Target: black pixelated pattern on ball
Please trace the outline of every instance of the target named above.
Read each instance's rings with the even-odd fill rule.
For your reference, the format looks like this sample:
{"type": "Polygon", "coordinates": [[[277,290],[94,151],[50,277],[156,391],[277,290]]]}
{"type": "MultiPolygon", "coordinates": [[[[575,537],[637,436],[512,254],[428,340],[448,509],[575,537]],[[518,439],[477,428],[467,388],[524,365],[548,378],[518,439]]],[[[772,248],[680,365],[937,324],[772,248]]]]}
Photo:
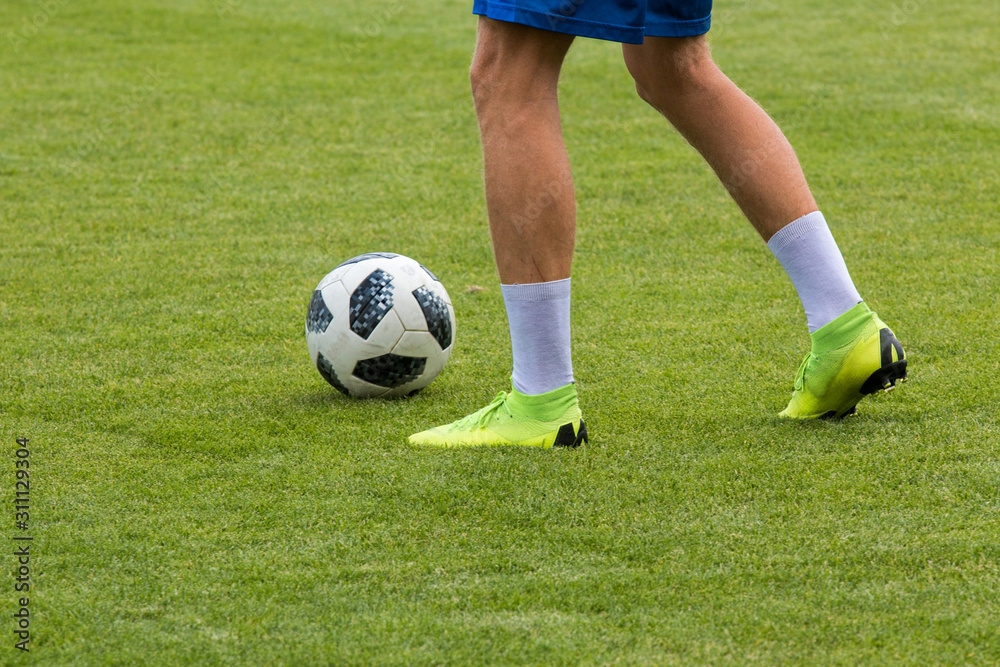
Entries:
{"type": "Polygon", "coordinates": [[[313,294],[308,308],[306,324],[309,332],[316,333],[324,333],[334,317],[327,307],[320,290],[315,290],[313,294]]]}
{"type": "Polygon", "coordinates": [[[357,286],[351,296],[349,313],[350,329],[367,341],[377,326],[393,306],[393,276],[380,269],[376,269],[357,286]]]}
{"type": "Polygon", "coordinates": [[[395,388],[416,380],[423,373],[426,363],[426,358],[418,357],[408,357],[390,353],[377,357],[358,361],[353,371],[353,376],[372,384],[387,388],[395,388]]]}
{"type": "Polygon", "coordinates": [[[379,258],[389,259],[397,257],[398,255],[394,253],[372,252],[359,255],[339,264],[335,269],[370,259],[379,258]]]}
{"type": "Polygon", "coordinates": [[[316,365],[322,377],[331,385],[346,395],[349,395],[349,391],[346,386],[340,382],[330,362],[319,352],[317,359],[316,365]]]}
{"type": "Polygon", "coordinates": [[[442,298],[426,287],[422,286],[412,292],[423,312],[429,331],[443,350],[449,347],[452,343],[452,331],[450,315],[447,304],[442,298]]]}

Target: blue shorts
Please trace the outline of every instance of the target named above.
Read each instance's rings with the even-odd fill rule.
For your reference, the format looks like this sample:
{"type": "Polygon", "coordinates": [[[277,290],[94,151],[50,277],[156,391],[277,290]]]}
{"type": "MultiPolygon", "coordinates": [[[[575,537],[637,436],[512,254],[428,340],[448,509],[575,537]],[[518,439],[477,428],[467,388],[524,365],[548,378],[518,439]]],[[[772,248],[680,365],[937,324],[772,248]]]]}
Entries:
{"type": "Polygon", "coordinates": [[[705,34],[710,28],[712,0],[474,0],[473,13],[497,20],[516,23],[556,32],[626,43],[642,44],[645,35],[661,37],[683,37],[705,34]]]}

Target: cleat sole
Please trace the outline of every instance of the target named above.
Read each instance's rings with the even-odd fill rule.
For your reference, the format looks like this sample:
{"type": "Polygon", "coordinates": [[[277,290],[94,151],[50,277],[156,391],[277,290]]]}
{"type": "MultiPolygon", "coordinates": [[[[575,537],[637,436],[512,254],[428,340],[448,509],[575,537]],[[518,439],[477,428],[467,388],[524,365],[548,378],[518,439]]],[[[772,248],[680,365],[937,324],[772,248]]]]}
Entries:
{"type": "MultiPolygon", "coordinates": [[[[842,315],[836,329],[838,337],[843,334],[839,348],[828,348],[829,337],[812,338],[815,349],[818,341],[825,343],[815,351],[811,351],[803,360],[796,375],[792,398],[780,416],[797,419],[837,419],[856,414],[856,405],[866,396],[889,393],[901,382],[907,381],[907,362],[902,346],[891,330],[863,304],[858,304],[855,308],[842,315]]],[[[837,319],[825,326],[833,327],[837,319]]]]}
{"type": "Polygon", "coordinates": [[[842,419],[851,416],[857,416],[857,410],[856,406],[852,406],[842,413],[838,414],[837,411],[832,410],[820,416],[819,419],[824,420],[829,420],[842,419]]]}
{"type": "Polygon", "coordinates": [[[863,395],[873,395],[880,391],[888,392],[894,389],[897,381],[905,381],[907,376],[906,370],[907,364],[907,360],[903,359],[884,366],[873,372],[862,385],[859,392],[863,395]]]}

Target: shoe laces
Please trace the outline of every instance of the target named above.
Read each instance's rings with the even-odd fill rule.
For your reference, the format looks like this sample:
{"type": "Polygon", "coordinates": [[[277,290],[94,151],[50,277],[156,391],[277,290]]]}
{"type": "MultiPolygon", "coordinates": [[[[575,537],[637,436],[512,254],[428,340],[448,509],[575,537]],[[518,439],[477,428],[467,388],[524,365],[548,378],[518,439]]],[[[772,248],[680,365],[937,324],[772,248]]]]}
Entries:
{"type": "Polygon", "coordinates": [[[804,386],[804,376],[809,363],[813,358],[812,352],[809,352],[804,358],[799,367],[795,377],[794,388],[797,391],[801,391],[804,386]]]}
{"type": "Polygon", "coordinates": [[[479,410],[459,420],[454,423],[454,428],[459,429],[463,429],[473,426],[480,428],[484,427],[492,421],[497,413],[501,411],[506,412],[508,417],[513,416],[507,402],[508,393],[500,391],[491,403],[479,410]]]}

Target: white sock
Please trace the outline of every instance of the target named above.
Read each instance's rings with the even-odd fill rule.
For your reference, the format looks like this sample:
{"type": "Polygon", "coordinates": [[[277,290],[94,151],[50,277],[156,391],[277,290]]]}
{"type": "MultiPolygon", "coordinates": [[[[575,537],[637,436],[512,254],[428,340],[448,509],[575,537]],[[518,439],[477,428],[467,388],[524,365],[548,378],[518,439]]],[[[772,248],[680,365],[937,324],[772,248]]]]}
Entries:
{"type": "Polygon", "coordinates": [[[846,312],[862,301],[854,285],[840,251],[821,212],[817,211],[799,218],[778,231],[767,243],[768,247],[781,264],[792,281],[804,308],[810,333],[814,332],[840,315],[846,312]]]}
{"type": "Polygon", "coordinates": [[[515,389],[524,394],[534,395],[549,392],[573,382],[570,325],[570,278],[562,280],[529,284],[501,285],[509,323],[513,360],[512,382],[515,389]]]}

